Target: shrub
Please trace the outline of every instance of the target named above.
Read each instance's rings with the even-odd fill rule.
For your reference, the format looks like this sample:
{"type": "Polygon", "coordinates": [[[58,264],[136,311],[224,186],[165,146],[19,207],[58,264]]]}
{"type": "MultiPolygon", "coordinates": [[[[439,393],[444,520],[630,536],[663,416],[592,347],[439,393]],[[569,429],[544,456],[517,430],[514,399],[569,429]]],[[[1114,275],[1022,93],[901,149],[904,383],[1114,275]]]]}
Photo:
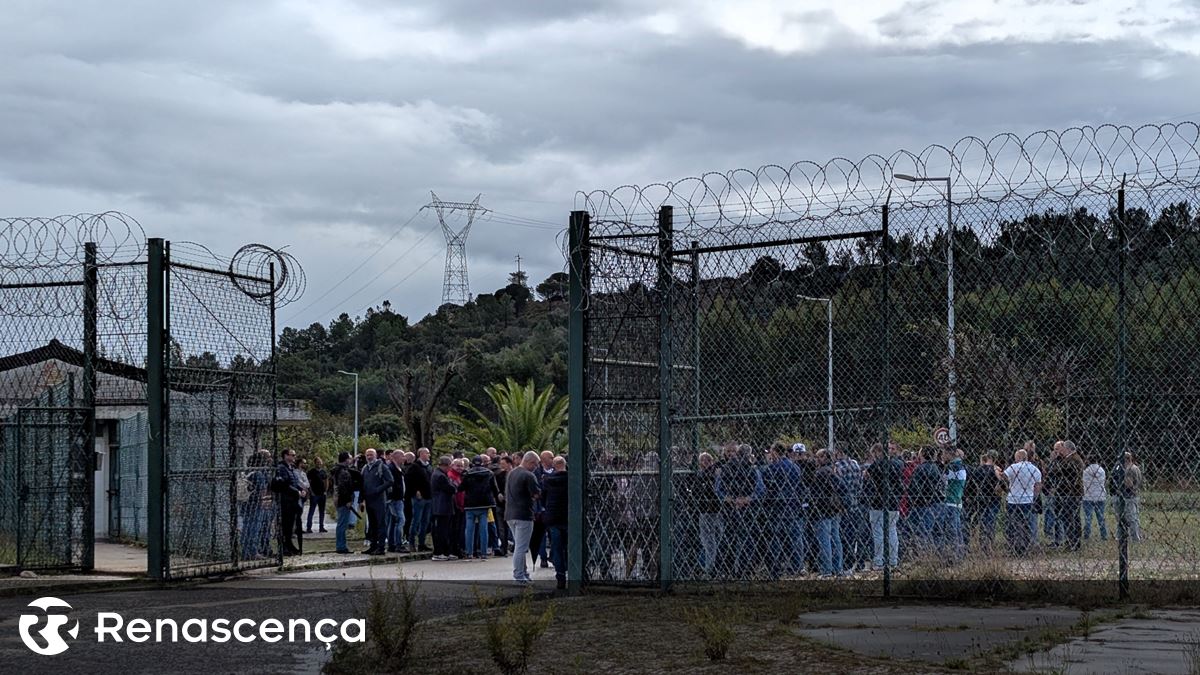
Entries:
{"type": "Polygon", "coordinates": [[[734,638],[733,626],[735,618],[733,613],[724,612],[720,614],[715,613],[707,607],[685,609],[683,613],[684,620],[695,632],[702,641],[705,655],[709,660],[716,661],[725,659],[734,638]]]}
{"type": "MultiPolygon", "coordinates": [[[[526,591],[519,600],[510,604],[500,613],[489,611],[485,614],[486,628],[486,641],[492,660],[504,675],[522,675],[527,673],[534,646],[548,628],[553,618],[553,606],[549,605],[539,615],[532,610],[532,594],[526,591]]],[[[478,602],[481,608],[490,611],[497,603],[497,599],[478,596],[478,602]]]]}
{"type": "Polygon", "coordinates": [[[331,660],[323,667],[323,672],[330,675],[355,674],[366,672],[393,672],[403,670],[407,664],[416,627],[420,620],[417,608],[418,586],[403,577],[396,581],[390,581],[382,586],[373,586],[364,611],[368,639],[363,643],[348,643],[340,642],[335,646],[331,660]]]}

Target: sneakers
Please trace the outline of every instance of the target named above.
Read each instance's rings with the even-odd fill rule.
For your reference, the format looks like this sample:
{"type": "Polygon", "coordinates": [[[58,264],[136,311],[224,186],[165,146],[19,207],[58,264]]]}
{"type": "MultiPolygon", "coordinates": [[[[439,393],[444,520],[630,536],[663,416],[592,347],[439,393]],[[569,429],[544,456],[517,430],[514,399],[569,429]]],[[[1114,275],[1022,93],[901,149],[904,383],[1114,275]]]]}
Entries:
{"type": "Polygon", "coordinates": [[[450,558],[444,555],[435,555],[432,557],[432,561],[440,562],[444,561],[448,561],[450,558]]]}
{"type": "Polygon", "coordinates": [[[446,555],[444,558],[447,560],[453,561],[454,560],[458,560],[458,557],[455,555],[446,555]]]}

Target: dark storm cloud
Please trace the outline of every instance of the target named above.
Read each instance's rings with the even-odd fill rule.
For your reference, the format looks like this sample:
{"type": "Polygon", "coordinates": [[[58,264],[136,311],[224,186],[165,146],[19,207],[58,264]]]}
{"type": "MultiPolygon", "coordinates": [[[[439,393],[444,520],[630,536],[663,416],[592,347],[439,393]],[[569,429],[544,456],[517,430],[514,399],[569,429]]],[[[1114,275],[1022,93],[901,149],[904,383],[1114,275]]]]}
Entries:
{"type": "MultiPolygon", "coordinates": [[[[564,224],[576,191],[674,179],[705,171],[881,152],[1009,130],[1024,132],[1079,123],[1155,121],[1196,110],[1197,57],[1145,39],[1030,40],[982,21],[965,32],[991,36],[974,42],[925,39],[939,7],[924,1],[881,12],[869,31],[830,9],[779,12],[777,25],[813,38],[767,48],[697,10],[659,9],[628,2],[435,3],[319,2],[297,0],[277,3],[214,2],[58,3],[20,3],[0,17],[0,59],[0,198],[10,208],[39,214],[120,208],[136,215],[152,234],[199,241],[226,252],[251,239],[291,247],[310,273],[310,297],[283,312],[286,323],[326,320],[339,310],[358,313],[381,295],[417,317],[438,305],[442,277],[441,236],[431,212],[423,212],[397,233],[434,190],[445,199],[468,200],[482,191],[484,204],[505,214],[564,224]],[[351,278],[319,302],[313,300],[350,272],[351,278]]],[[[519,252],[534,282],[563,267],[555,232],[536,223],[514,226],[499,215],[476,224],[469,247],[473,291],[486,293],[502,285],[519,252]]],[[[1174,41],[1185,38],[1175,24],[1155,29],[1174,41]]]]}

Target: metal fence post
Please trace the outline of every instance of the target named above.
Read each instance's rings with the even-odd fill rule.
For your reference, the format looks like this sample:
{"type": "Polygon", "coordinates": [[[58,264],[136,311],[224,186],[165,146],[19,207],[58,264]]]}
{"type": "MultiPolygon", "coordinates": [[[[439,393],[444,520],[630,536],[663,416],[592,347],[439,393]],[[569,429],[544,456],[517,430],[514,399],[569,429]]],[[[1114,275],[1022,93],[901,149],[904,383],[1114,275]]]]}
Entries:
{"type": "Polygon", "coordinates": [[[147,473],[147,555],[148,575],[156,580],[164,578],[167,558],[165,524],[165,430],[166,416],[165,393],[165,283],[166,269],[164,240],[160,238],[148,238],[147,281],[147,387],[146,393],[148,420],[147,473]]]}
{"type": "Polygon", "coordinates": [[[75,494],[73,498],[80,500],[84,513],[83,520],[82,545],[80,565],[85,572],[94,568],[95,466],[96,457],[95,450],[96,418],[95,412],[96,394],[96,380],[95,363],[98,351],[97,328],[97,303],[98,284],[97,247],[94,242],[86,242],[85,246],[84,283],[83,349],[84,353],[82,399],[82,407],[86,410],[85,417],[84,444],[81,457],[75,459],[73,470],[79,467],[83,472],[83,486],[75,486],[83,494],[75,494]]]}
{"type": "MultiPolygon", "coordinates": [[[[881,374],[880,379],[881,393],[880,402],[882,457],[889,467],[892,460],[890,452],[891,361],[890,313],[890,265],[889,232],[890,205],[886,202],[882,208],[882,238],[880,250],[881,264],[881,360],[881,374]]],[[[892,497],[891,480],[884,480],[883,511],[883,597],[888,598],[891,594],[891,579],[890,513],[889,504],[892,497]]]]}
{"type": "Polygon", "coordinates": [[[673,578],[673,519],[672,486],[673,464],[670,419],[671,415],[672,375],[672,307],[673,279],[672,260],[673,238],[673,207],[663,206],[659,210],[658,226],[657,287],[659,298],[659,335],[660,339],[658,364],[659,380],[659,431],[658,435],[660,512],[659,533],[659,567],[660,587],[661,591],[669,591],[673,578]]]}
{"type": "MultiPolygon", "coordinates": [[[[1117,335],[1116,375],[1118,418],[1117,445],[1117,466],[1122,466],[1128,443],[1127,347],[1128,337],[1127,304],[1127,236],[1125,228],[1125,178],[1123,177],[1117,196],[1117,213],[1116,226],[1118,243],[1117,270],[1118,297],[1117,302],[1117,335]]],[[[1118,587],[1120,600],[1129,599],[1128,556],[1128,535],[1126,523],[1126,503],[1122,485],[1114,485],[1117,492],[1117,510],[1118,514],[1117,531],[1119,559],[1119,572],[1118,587]]]]}
{"type": "Polygon", "coordinates": [[[589,256],[588,245],[590,214],[586,211],[572,211],[569,223],[569,247],[570,267],[569,271],[568,432],[570,467],[568,472],[569,506],[568,549],[568,589],[571,594],[580,594],[586,564],[586,493],[588,460],[586,442],[585,399],[587,370],[586,363],[586,322],[589,256]]]}
{"type": "MultiPolygon", "coordinates": [[[[700,322],[700,274],[699,241],[692,240],[690,246],[691,250],[692,312],[692,332],[693,406],[692,415],[697,416],[701,414],[700,322]]],[[[702,422],[696,421],[693,425],[692,453],[694,457],[692,469],[698,471],[698,458],[700,450],[702,422]]]]}

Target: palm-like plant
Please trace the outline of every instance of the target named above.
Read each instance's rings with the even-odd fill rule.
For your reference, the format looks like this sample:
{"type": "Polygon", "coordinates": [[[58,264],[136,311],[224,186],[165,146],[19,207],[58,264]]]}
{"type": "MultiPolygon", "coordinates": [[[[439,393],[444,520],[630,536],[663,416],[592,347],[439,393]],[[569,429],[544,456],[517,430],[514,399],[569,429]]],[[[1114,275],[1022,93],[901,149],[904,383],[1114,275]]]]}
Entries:
{"type": "Polygon", "coordinates": [[[568,401],[567,397],[555,397],[553,385],[537,392],[532,379],[523,385],[509,377],[503,384],[491,384],[485,390],[498,412],[497,420],[493,421],[475,407],[465,402],[459,404],[475,417],[471,419],[462,415],[448,415],[443,419],[454,429],[448,436],[449,440],[462,444],[480,453],[490,446],[508,452],[533,450],[538,452],[547,450],[557,453],[565,451],[567,446],[566,424],[568,401]]]}

